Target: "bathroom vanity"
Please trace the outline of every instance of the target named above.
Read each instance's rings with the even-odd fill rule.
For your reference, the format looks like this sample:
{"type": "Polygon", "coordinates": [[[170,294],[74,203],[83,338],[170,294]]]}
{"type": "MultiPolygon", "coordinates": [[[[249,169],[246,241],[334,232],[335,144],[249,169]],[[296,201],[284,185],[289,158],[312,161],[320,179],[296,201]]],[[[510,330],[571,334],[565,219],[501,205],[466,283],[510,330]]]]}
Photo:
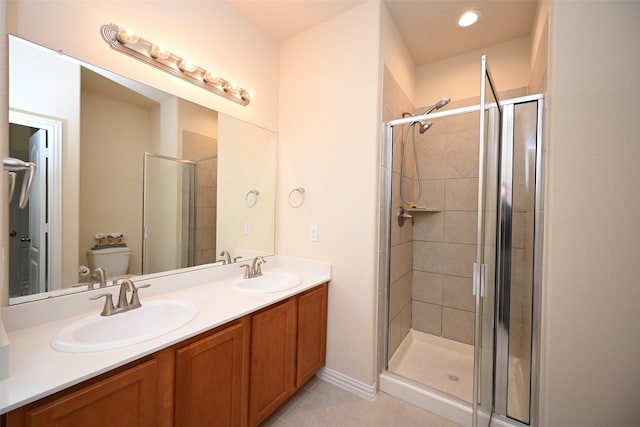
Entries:
{"type": "MultiPolygon", "coordinates": [[[[198,301],[200,313],[193,321],[170,334],[128,348],[90,353],[64,353],[56,352],[37,343],[32,350],[44,352],[61,361],[61,365],[50,364],[49,371],[60,369],[60,386],[44,392],[35,384],[31,384],[31,399],[25,398],[26,404],[14,402],[5,415],[8,427],[64,425],[83,426],[257,426],[271,415],[312,378],[325,363],[327,310],[329,269],[308,274],[303,267],[296,272],[303,280],[301,285],[289,291],[260,294],[241,293],[231,290],[232,277],[160,296],[198,301]],[[213,300],[239,315],[216,321],[215,307],[210,307],[213,300]],[[83,364],[93,366],[94,375],[88,374],[83,364]],[[75,378],[76,384],[64,386],[65,379],[75,378]],[[121,363],[112,363],[119,357],[121,363]]],[[[37,383],[39,370],[44,376],[43,383],[50,383],[55,373],[43,374],[46,370],[37,365],[42,354],[16,354],[12,351],[12,358],[21,357],[9,378],[3,381],[1,396],[7,412],[7,402],[15,397],[6,388],[28,378],[37,383]],[[30,365],[32,373],[20,371],[30,365]],[[21,356],[32,359],[25,362],[21,356]]],[[[66,322],[56,321],[38,326],[38,330],[47,329],[46,336],[66,322]]],[[[19,331],[9,332],[18,342],[17,352],[22,352],[19,331]]],[[[237,266],[229,266],[228,272],[237,275],[237,266]]],[[[28,335],[32,327],[22,331],[28,335]]],[[[17,395],[24,391],[16,389],[17,395]]]]}

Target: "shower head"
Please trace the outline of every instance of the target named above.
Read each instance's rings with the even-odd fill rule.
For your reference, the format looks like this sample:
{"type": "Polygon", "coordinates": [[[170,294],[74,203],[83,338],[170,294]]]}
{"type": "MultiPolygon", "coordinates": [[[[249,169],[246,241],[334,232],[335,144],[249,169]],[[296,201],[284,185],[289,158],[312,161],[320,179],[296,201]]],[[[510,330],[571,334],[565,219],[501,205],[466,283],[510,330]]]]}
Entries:
{"type": "Polygon", "coordinates": [[[420,121],[418,122],[420,126],[419,128],[419,132],[420,134],[424,134],[433,124],[432,122],[426,122],[420,121]]]}
{"type": "Polygon", "coordinates": [[[438,102],[427,109],[424,114],[428,114],[435,110],[439,109],[447,105],[450,101],[450,99],[448,98],[443,98],[438,102]]]}

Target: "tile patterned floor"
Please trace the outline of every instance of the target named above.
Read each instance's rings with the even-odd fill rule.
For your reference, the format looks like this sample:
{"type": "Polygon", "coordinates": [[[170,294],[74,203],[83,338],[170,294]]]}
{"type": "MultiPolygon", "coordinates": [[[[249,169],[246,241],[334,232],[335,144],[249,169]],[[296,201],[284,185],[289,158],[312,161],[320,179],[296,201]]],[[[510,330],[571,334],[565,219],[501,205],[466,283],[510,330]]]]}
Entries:
{"type": "Polygon", "coordinates": [[[415,427],[457,427],[458,425],[449,421],[384,393],[378,392],[376,399],[371,401],[359,397],[327,382],[315,378],[301,390],[263,426],[268,427],[415,427]]]}

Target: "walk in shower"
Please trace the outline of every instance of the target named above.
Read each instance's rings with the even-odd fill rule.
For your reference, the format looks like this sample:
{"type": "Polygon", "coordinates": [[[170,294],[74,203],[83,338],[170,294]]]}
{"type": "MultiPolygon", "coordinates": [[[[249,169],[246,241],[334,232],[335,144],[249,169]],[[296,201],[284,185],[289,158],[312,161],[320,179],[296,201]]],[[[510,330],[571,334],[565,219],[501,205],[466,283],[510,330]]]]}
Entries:
{"type": "Polygon", "coordinates": [[[387,70],[384,77],[385,139],[383,144],[380,269],[380,301],[384,345],[380,350],[381,389],[465,425],[486,426],[491,422],[535,424],[531,417],[536,386],[532,381],[535,375],[536,285],[540,198],[541,134],[542,96],[526,96],[526,90],[511,92],[516,98],[498,102],[488,71],[483,69],[482,93],[477,98],[461,100],[441,100],[429,107],[414,108],[387,70]]]}

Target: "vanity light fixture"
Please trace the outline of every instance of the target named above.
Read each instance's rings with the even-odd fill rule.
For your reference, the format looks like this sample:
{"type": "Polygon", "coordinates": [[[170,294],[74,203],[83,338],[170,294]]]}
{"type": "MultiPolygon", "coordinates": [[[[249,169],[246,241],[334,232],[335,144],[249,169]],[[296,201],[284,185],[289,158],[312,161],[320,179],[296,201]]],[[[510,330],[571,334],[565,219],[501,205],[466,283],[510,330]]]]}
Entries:
{"type": "Polygon", "coordinates": [[[480,16],[480,12],[473,10],[471,10],[464,13],[459,17],[457,21],[457,25],[461,27],[466,27],[470,26],[474,24],[479,20],[480,16]]]}
{"type": "Polygon", "coordinates": [[[198,66],[195,62],[188,58],[183,58],[168,50],[164,47],[146,40],[129,30],[114,24],[106,24],[101,27],[101,32],[104,39],[113,49],[130,56],[196,85],[226,98],[241,105],[245,106],[249,104],[253,94],[237,85],[222,78],[215,73],[206,70],[198,66]]]}

